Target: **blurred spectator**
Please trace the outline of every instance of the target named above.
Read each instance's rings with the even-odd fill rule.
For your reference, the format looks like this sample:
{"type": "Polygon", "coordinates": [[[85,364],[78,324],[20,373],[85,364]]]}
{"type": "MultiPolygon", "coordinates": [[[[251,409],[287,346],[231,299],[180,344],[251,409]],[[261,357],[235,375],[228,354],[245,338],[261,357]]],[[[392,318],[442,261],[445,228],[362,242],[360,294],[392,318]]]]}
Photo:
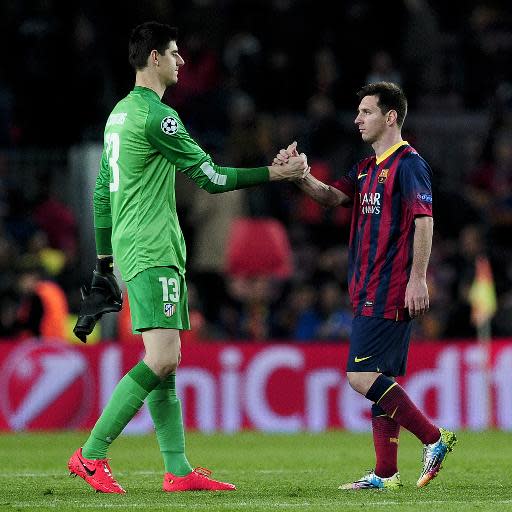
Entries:
{"type": "Polygon", "coordinates": [[[232,79],[232,85],[250,94],[260,89],[260,85],[263,78],[262,67],[263,63],[262,48],[262,44],[256,35],[247,30],[242,30],[234,33],[227,42],[224,49],[223,56],[224,63],[230,74],[232,79]]]}
{"type": "Polygon", "coordinates": [[[257,277],[236,277],[228,280],[228,291],[230,302],[223,305],[219,319],[219,326],[225,336],[235,340],[262,341],[274,338],[274,327],[275,305],[281,296],[279,282],[267,276],[259,276],[257,277]]]}
{"type": "MultiPolygon", "coordinates": [[[[508,231],[512,225],[512,127],[510,131],[504,131],[493,135],[493,139],[490,141],[491,147],[489,158],[483,158],[481,164],[470,173],[468,196],[475,206],[480,209],[489,222],[504,227],[508,231]]],[[[508,234],[503,233],[507,239],[508,234]]]]}
{"type": "Polygon", "coordinates": [[[342,292],[340,285],[331,281],[324,284],[320,287],[317,306],[304,311],[297,320],[296,328],[294,334],[294,338],[304,341],[311,340],[340,341],[344,340],[347,341],[351,331],[352,319],[353,315],[348,296],[342,292]]]}
{"type": "Polygon", "coordinates": [[[3,222],[6,236],[10,238],[18,244],[21,249],[26,249],[29,241],[37,229],[34,220],[26,213],[30,212],[30,205],[23,190],[13,187],[7,191],[7,206],[3,222]]]}
{"type": "Polygon", "coordinates": [[[49,246],[60,251],[67,257],[72,257],[76,253],[78,244],[77,223],[74,215],[70,207],[65,204],[52,194],[49,187],[49,178],[46,174],[40,181],[39,194],[35,201],[35,205],[33,211],[33,218],[38,227],[46,233],[49,246]]]}
{"type": "Polygon", "coordinates": [[[299,321],[310,313],[314,308],[317,296],[317,290],[312,284],[306,283],[300,283],[292,286],[279,306],[276,314],[275,325],[275,334],[276,338],[293,339],[297,339],[297,333],[299,321]]]}
{"type": "Polygon", "coordinates": [[[115,100],[114,95],[112,70],[103,50],[98,34],[98,26],[89,14],[80,9],[74,17],[70,24],[72,28],[71,35],[71,47],[73,56],[67,70],[75,76],[72,92],[67,90],[69,101],[78,100],[73,102],[74,108],[74,117],[80,119],[80,123],[77,128],[75,133],[68,135],[72,141],[82,140],[89,140],[96,137],[96,133],[102,133],[103,114],[115,100]]]}
{"type": "Polygon", "coordinates": [[[325,163],[330,162],[339,163],[340,159],[339,153],[344,151],[346,148],[345,134],[337,116],[337,112],[334,102],[329,96],[324,93],[317,93],[310,98],[308,102],[307,109],[308,119],[310,123],[309,146],[308,155],[312,163],[317,159],[321,159],[325,163]]]}
{"type": "Polygon", "coordinates": [[[66,256],[61,250],[50,247],[48,243],[48,238],[46,233],[42,231],[36,231],[27,243],[27,248],[25,254],[21,257],[21,262],[36,263],[41,266],[45,273],[53,278],[54,278],[60,274],[66,262],[66,256]]]}
{"type": "Polygon", "coordinates": [[[68,307],[65,295],[61,288],[55,283],[44,278],[42,269],[36,265],[27,265],[19,270],[17,287],[20,295],[20,305],[17,315],[16,325],[18,337],[37,337],[57,339],[64,341],[67,337],[67,329],[68,307]]]}
{"type": "MultiPolygon", "coordinates": [[[[246,93],[240,90],[234,90],[228,102],[228,116],[230,127],[225,140],[224,154],[227,161],[233,162],[233,165],[241,167],[250,167],[254,165],[267,165],[271,160],[277,148],[273,146],[274,132],[271,119],[263,114],[257,114],[254,99],[246,93]]],[[[286,188],[286,184],[274,184],[266,189],[262,187],[253,187],[244,191],[248,208],[248,213],[255,216],[274,216],[283,217],[283,203],[281,195],[286,188]]]]}
{"type": "Polygon", "coordinates": [[[372,83],[382,81],[391,82],[401,84],[401,73],[395,68],[390,54],[384,50],[380,50],[372,56],[370,69],[366,79],[366,83],[372,83]]]}
{"type": "Polygon", "coordinates": [[[203,313],[202,306],[203,303],[194,284],[190,283],[187,287],[188,294],[189,310],[190,323],[191,331],[182,331],[180,336],[183,343],[195,343],[203,341],[207,341],[218,337],[217,333],[214,329],[214,326],[207,321],[203,313]]]}
{"type": "Polygon", "coordinates": [[[486,255],[480,255],[476,257],[475,266],[475,275],[469,291],[468,297],[471,308],[471,321],[477,332],[477,337],[479,341],[489,341],[491,336],[491,322],[496,312],[496,293],[493,274],[489,260],[486,255]]]}
{"type": "Polygon", "coordinates": [[[404,0],[404,5],[406,9],[406,18],[403,25],[404,29],[402,52],[402,63],[406,72],[405,83],[412,98],[420,96],[439,95],[442,91],[443,80],[442,73],[442,38],[439,24],[438,13],[427,0],[404,0]]]}
{"type": "Polygon", "coordinates": [[[203,31],[195,31],[185,35],[180,43],[180,53],[184,58],[186,65],[180,72],[179,88],[169,88],[164,95],[163,102],[168,104],[177,110],[191,128],[204,128],[208,127],[218,129],[219,122],[222,112],[218,105],[220,101],[217,92],[221,85],[220,65],[218,61],[218,54],[211,45],[203,31]]]}
{"type": "Polygon", "coordinates": [[[189,213],[190,223],[196,226],[190,262],[191,279],[196,285],[199,296],[204,307],[204,313],[209,322],[215,322],[218,317],[221,305],[226,299],[226,294],[224,273],[226,269],[226,250],[233,223],[236,218],[242,217],[245,211],[244,205],[245,191],[241,190],[222,195],[213,195],[195,187],[189,213]]]}
{"type": "Polygon", "coordinates": [[[465,70],[464,91],[467,104],[471,107],[482,105],[482,101],[488,101],[503,82],[511,82],[510,58],[512,54],[512,17],[509,4],[505,3],[502,8],[498,2],[478,2],[473,7],[468,19],[468,23],[465,28],[464,47],[464,53],[463,57],[465,70]]]}
{"type": "Polygon", "coordinates": [[[448,320],[445,332],[446,337],[467,338],[474,338],[476,335],[476,330],[471,321],[470,289],[475,277],[475,266],[478,257],[486,254],[486,250],[483,231],[481,227],[477,225],[470,225],[465,227],[461,230],[457,247],[457,252],[453,257],[451,263],[454,268],[455,279],[453,283],[454,290],[453,301],[450,308],[448,320]]]}

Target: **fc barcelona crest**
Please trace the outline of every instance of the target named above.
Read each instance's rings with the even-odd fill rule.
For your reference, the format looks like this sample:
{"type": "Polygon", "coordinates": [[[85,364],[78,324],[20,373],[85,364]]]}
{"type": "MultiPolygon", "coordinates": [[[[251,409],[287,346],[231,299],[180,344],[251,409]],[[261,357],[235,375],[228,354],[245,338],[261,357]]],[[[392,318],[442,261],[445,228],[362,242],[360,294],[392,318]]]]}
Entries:
{"type": "Polygon", "coordinates": [[[387,179],[389,171],[389,169],[382,169],[378,177],[378,183],[383,184],[387,179]]]}

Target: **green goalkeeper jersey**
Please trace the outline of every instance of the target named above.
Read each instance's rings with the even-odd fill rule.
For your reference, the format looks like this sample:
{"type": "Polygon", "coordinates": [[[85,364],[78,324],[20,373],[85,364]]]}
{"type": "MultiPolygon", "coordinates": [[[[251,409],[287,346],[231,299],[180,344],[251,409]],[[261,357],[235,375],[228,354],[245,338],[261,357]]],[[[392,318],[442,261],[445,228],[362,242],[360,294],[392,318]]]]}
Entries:
{"type": "MultiPolygon", "coordinates": [[[[181,273],[185,273],[186,247],[177,216],[175,196],[175,172],[179,171],[184,173],[202,188],[212,193],[223,192],[255,185],[269,180],[268,168],[238,169],[217,166],[187,132],[177,112],[163,103],[153,90],[137,86],[117,104],[107,120],[104,135],[104,146],[94,194],[94,214],[96,231],[111,228],[112,251],[124,280],[128,281],[140,272],[148,268],[160,266],[175,266],[181,273]]],[[[99,253],[104,253],[105,249],[97,248],[99,253]]]]}

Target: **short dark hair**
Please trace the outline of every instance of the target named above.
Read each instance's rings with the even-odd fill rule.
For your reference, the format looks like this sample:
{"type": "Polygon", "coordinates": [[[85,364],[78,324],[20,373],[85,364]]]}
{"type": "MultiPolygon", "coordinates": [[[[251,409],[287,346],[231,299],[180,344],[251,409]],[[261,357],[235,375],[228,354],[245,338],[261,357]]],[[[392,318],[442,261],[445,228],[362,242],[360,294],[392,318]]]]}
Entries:
{"type": "Polygon", "coordinates": [[[401,128],[406,117],[408,104],[407,99],[402,89],[396,83],[382,81],[382,82],[371,83],[361,88],[357,93],[357,95],[360,100],[366,96],[378,96],[378,101],[377,103],[382,113],[384,114],[391,110],[395,110],[397,113],[397,125],[401,128]]]}
{"type": "Polygon", "coordinates": [[[132,31],[129,41],[129,63],[136,71],[145,68],[147,64],[147,60],[152,50],[157,50],[159,54],[163,55],[168,47],[170,42],[177,40],[178,32],[177,28],[156,22],[150,21],[136,26],[132,31]]]}

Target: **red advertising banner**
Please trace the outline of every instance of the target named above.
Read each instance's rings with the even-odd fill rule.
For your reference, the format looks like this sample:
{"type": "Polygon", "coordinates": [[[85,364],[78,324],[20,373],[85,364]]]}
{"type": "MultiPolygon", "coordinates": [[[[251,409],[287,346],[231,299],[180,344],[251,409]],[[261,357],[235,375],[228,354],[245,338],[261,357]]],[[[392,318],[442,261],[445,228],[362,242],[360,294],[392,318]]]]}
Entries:
{"type": "MultiPolygon", "coordinates": [[[[189,429],[232,432],[244,429],[290,432],[303,430],[318,431],[334,428],[367,431],[370,427],[370,403],[349,387],[344,372],[348,345],[292,344],[211,344],[185,345],[177,378],[178,392],[182,400],[185,422],[189,429]]],[[[26,342],[0,345],[0,430],[68,429],[92,427],[118,381],[143,355],[137,347],[112,343],[92,346],[79,346],[56,343],[26,342]]],[[[479,430],[489,428],[512,430],[512,340],[503,340],[484,345],[473,343],[416,343],[411,346],[407,376],[400,380],[413,400],[437,423],[449,428],[479,430]]],[[[145,406],[128,425],[127,432],[148,432],[153,427],[145,406]]]]}

